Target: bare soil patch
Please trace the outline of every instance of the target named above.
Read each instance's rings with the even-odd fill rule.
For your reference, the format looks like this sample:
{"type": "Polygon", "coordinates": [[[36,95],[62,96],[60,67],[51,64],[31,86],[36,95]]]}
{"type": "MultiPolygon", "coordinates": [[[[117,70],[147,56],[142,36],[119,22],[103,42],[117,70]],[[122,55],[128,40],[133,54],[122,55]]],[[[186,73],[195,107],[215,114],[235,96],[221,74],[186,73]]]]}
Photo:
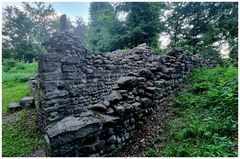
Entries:
{"type": "MultiPolygon", "coordinates": [[[[131,138],[127,144],[118,152],[113,156],[124,157],[142,157],[146,156],[145,153],[153,147],[156,142],[160,143],[167,139],[163,136],[161,136],[161,134],[164,128],[167,127],[167,122],[169,119],[170,121],[173,116],[173,114],[169,111],[172,107],[173,103],[173,97],[179,90],[180,89],[176,89],[172,94],[165,98],[163,102],[157,107],[155,108],[153,113],[149,118],[149,119],[141,129],[137,130],[132,139],[131,138]],[[155,138],[157,134],[159,134],[159,138],[155,138]]],[[[160,151],[158,146],[158,152],[162,152],[160,151]]]]}

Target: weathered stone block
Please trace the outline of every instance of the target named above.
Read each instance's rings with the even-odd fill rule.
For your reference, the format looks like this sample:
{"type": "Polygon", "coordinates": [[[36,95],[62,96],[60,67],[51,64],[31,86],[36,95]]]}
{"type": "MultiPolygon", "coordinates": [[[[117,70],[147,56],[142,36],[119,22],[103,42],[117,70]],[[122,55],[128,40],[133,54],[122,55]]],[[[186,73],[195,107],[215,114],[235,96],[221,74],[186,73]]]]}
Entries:
{"type": "Polygon", "coordinates": [[[66,64],[62,65],[62,72],[75,72],[76,70],[75,66],[73,65],[64,65],[66,64]]]}
{"type": "Polygon", "coordinates": [[[18,104],[20,103],[10,103],[8,106],[8,110],[12,111],[16,111],[22,109],[22,107],[18,104]]]}
{"type": "Polygon", "coordinates": [[[89,116],[88,120],[87,120],[83,118],[69,117],[67,117],[57,123],[51,127],[47,129],[47,133],[50,138],[66,133],[74,131],[78,131],[79,136],[76,137],[81,138],[82,138],[89,134],[97,131],[101,129],[101,125],[99,119],[95,118],[90,118],[89,116]]]}
{"type": "Polygon", "coordinates": [[[149,79],[153,78],[153,74],[150,70],[144,69],[142,69],[139,73],[139,75],[147,79],[149,79]]]}
{"type": "Polygon", "coordinates": [[[119,86],[119,87],[123,88],[132,87],[136,85],[138,81],[137,77],[133,76],[128,76],[124,77],[121,77],[117,82],[117,83],[119,86]]]}
{"type": "Polygon", "coordinates": [[[143,98],[142,97],[141,102],[144,107],[148,107],[151,106],[152,102],[152,100],[148,98],[143,98]]]}
{"type": "Polygon", "coordinates": [[[104,104],[98,103],[96,104],[95,104],[89,107],[88,109],[96,111],[105,112],[107,108],[105,107],[107,106],[102,105],[104,104]]]}
{"type": "Polygon", "coordinates": [[[20,106],[23,107],[29,107],[34,105],[34,101],[33,97],[29,96],[22,98],[19,103],[20,106]]]}
{"type": "Polygon", "coordinates": [[[109,96],[108,98],[110,103],[115,103],[121,100],[122,98],[121,94],[117,91],[113,91],[109,96]]]}

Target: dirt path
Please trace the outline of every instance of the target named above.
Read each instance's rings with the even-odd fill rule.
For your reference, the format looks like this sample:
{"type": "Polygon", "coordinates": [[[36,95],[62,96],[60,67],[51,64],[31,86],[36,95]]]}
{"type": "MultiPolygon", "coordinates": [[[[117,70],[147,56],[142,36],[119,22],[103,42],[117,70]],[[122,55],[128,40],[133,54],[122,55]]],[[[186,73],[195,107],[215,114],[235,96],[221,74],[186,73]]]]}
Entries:
{"type": "MultiPolygon", "coordinates": [[[[135,134],[131,140],[115,155],[113,156],[120,157],[142,157],[147,156],[144,154],[152,148],[154,148],[154,142],[156,145],[156,142],[160,144],[162,141],[166,140],[165,138],[161,136],[161,135],[163,128],[167,126],[166,121],[172,118],[172,115],[169,110],[170,109],[172,108],[173,102],[172,98],[176,92],[179,90],[176,90],[174,94],[172,94],[164,99],[164,101],[156,108],[154,110],[153,114],[149,117],[149,121],[146,122],[146,123],[141,130],[137,130],[135,134]],[[155,137],[159,134],[158,138],[155,137]]],[[[161,153],[161,149],[157,151],[161,153]]],[[[156,148],[154,149],[160,149],[158,148],[160,147],[156,148]]]]}
{"type": "Polygon", "coordinates": [[[32,149],[32,153],[31,153],[27,156],[25,157],[46,157],[45,152],[45,148],[43,147],[39,147],[35,148],[33,151],[32,149]]]}
{"type": "Polygon", "coordinates": [[[5,123],[13,121],[18,121],[19,120],[19,116],[18,112],[15,112],[7,115],[3,115],[2,118],[2,123],[5,123]]]}

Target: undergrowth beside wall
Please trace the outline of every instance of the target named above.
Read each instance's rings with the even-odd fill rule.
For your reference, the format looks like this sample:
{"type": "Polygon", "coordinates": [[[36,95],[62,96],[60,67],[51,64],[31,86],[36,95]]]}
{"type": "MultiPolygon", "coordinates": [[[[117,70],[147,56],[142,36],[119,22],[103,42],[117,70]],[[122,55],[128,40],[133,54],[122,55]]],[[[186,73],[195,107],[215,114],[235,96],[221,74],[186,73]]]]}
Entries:
{"type": "Polygon", "coordinates": [[[12,84],[22,83],[27,82],[29,81],[29,77],[30,77],[37,72],[37,62],[30,63],[26,63],[21,61],[19,61],[12,59],[5,59],[3,62],[3,68],[2,66],[3,74],[3,83],[12,84]]]}
{"type": "MultiPolygon", "coordinates": [[[[166,141],[160,145],[155,145],[145,154],[148,156],[158,156],[175,157],[186,156],[197,157],[195,156],[208,157],[237,156],[238,147],[237,145],[238,141],[237,128],[238,107],[237,90],[237,67],[219,67],[212,69],[198,69],[193,72],[190,82],[183,91],[181,91],[174,99],[175,103],[172,110],[173,115],[173,119],[167,121],[167,125],[161,136],[166,138],[166,141]],[[158,148],[159,146],[163,147],[160,153],[158,148]]],[[[159,136],[155,134],[155,138],[159,136]]]]}
{"type": "MultiPolygon", "coordinates": [[[[158,139],[164,137],[167,139],[161,144],[162,149],[160,153],[158,148],[160,145],[154,145],[154,147],[149,147],[149,150],[146,154],[146,156],[169,156],[173,157],[180,156],[197,156],[208,157],[237,156],[237,130],[237,74],[237,67],[220,67],[212,69],[198,69],[193,72],[191,79],[185,89],[179,93],[174,99],[175,103],[172,110],[173,115],[173,120],[168,120],[166,128],[162,133],[154,136],[153,141],[160,140],[158,139]]],[[[35,148],[43,145],[43,141],[41,135],[37,130],[35,124],[36,116],[32,110],[23,110],[18,113],[18,117],[9,122],[4,122],[2,126],[3,130],[2,147],[3,156],[28,156],[33,150],[35,148]]],[[[11,115],[11,113],[7,112],[7,105],[12,102],[17,102],[23,97],[29,94],[29,89],[28,78],[36,73],[37,67],[36,63],[26,63],[12,61],[3,63],[3,115],[11,115]]]]}
{"type": "Polygon", "coordinates": [[[3,137],[2,144],[3,144],[2,149],[2,156],[7,157],[25,157],[31,155],[35,149],[40,147],[44,145],[44,142],[42,138],[42,134],[37,130],[36,121],[36,114],[35,110],[28,109],[30,110],[24,110],[17,112],[17,116],[18,117],[13,120],[6,122],[5,121],[2,125],[2,131],[3,129],[2,136],[3,137]]]}
{"type": "Polygon", "coordinates": [[[2,127],[2,156],[7,157],[25,156],[29,156],[33,151],[36,148],[43,145],[43,140],[41,135],[38,131],[36,127],[36,115],[34,110],[32,109],[21,110],[21,111],[14,113],[8,111],[7,108],[8,104],[14,102],[19,102],[22,97],[29,95],[29,77],[33,76],[37,71],[37,62],[31,63],[26,63],[10,59],[11,60],[4,60],[2,70],[3,70],[2,87],[2,111],[3,117],[9,120],[3,120],[2,127]]]}
{"type": "Polygon", "coordinates": [[[13,102],[17,102],[23,97],[29,95],[29,78],[34,75],[37,71],[37,64],[36,62],[30,63],[26,63],[12,59],[7,59],[3,61],[2,70],[2,95],[3,99],[2,103],[3,113],[6,114],[7,112],[7,106],[8,104],[13,102]]]}

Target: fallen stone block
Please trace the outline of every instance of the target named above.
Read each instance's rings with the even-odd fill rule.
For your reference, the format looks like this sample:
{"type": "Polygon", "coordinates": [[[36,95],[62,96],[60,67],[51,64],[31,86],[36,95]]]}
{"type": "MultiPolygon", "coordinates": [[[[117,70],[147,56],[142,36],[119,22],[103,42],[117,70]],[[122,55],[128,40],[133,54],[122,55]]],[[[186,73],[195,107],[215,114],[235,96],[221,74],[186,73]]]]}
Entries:
{"type": "Polygon", "coordinates": [[[22,98],[19,103],[20,106],[24,108],[25,107],[29,107],[34,105],[34,101],[33,97],[29,96],[22,98]]]}
{"type": "Polygon", "coordinates": [[[10,103],[8,106],[8,110],[12,111],[16,111],[21,109],[22,107],[18,104],[20,103],[10,103]]]}
{"type": "Polygon", "coordinates": [[[95,118],[88,117],[86,121],[86,118],[78,118],[69,116],[60,121],[54,125],[48,128],[47,133],[47,135],[51,138],[69,132],[79,131],[82,132],[77,134],[79,134],[78,138],[82,138],[89,134],[97,131],[100,130],[101,127],[99,119],[95,118]]]}

